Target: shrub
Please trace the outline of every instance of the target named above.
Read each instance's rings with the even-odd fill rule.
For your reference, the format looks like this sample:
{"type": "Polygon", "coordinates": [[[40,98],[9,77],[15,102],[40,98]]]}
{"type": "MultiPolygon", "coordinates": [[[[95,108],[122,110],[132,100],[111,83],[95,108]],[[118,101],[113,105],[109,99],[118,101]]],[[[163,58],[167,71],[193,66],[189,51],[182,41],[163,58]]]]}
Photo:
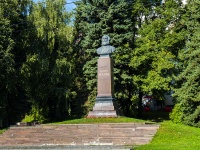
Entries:
{"type": "Polygon", "coordinates": [[[31,122],[35,120],[34,117],[35,116],[29,115],[25,115],[25,118],[21,120],[23,121],[21,122],[31,122]]]}
{"type": "Polygon", "coordinates": [[[176,104],[171,113],[170,114],[170,119],[175,123],[182,123],[181,118],[182,118],[182,114],[181,105],[180,104],[176,104]]]}
{"type": "Polygon", "coordinates": [[[26,114],[24,119],[22,119],[22,122],[28,122],[39,121],[41,123],[45,122],[46,121],[47,121],[43,114],[46,114],[46,112],[44,113],[43,109],[41,109],[38,107],[36,107],[32,106],[32,108],[29,114],[26,114]]]}

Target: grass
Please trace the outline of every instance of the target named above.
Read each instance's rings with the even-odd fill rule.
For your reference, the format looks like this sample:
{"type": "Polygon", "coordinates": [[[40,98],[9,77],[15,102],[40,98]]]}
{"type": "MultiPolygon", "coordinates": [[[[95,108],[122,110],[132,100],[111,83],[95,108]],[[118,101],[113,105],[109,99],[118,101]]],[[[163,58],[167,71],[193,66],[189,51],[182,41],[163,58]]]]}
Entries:
{"type": "Polygon", "coordinates": [[[0,134],[1,134],[7,130],[5,129],[0,129],[0,134]]]}
{"type": "Polygon", "coordinates": [[[138,122],[145,122],[145,120],[142,120],[133,118],[123,117],[120,117],[116,118],[83,118],[79,119],[65,120],[67,121],[52,123],[55,124],[89,124],[104,123],[123,123],[138,122]]]}
{"type": "Polygon", "coordinates": [[[117,118],[87,118],[75,119],[71,118],[65,121],[53,123],[54,124],[87,124],[104,123],[120,123],[137,122],[157,122],[155,123],[162,122],[164,120],[169,120],[169,114],[168,112],[160,111],[152,111],[148,112],[144,112],[143,115],[143,120],[141,119],[132,118],[121,116],[117,118]]]}
{"type": "Polygon", "coordinates": [[[153,139],[150,144],[144,145],[133,149],[135,150],[199,150],[200,148],[200,128],[198,128],[182,125],[179,124],[175,124],[170,121],[165,121],[163,122],[162,122],[160,127],[158,131],[153,139]]]}

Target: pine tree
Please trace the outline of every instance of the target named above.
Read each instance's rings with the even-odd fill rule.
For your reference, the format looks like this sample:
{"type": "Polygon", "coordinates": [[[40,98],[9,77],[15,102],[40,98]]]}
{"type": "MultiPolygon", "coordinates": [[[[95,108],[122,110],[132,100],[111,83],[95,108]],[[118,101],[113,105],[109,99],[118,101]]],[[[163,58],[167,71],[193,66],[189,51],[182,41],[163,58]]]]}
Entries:
{"type": "Polygon", "coordinates": [[[132,71],[128,66],[130,58],[130,52],[133,46],[134,32],[133,18],[131,14],[132,7],[132,0],[114,0],[106,1],[101,0],[97,1],[93,0],[87,1],[83,0],[77,3],[75,23],[76,35],[75,34],[76,39],[75,40],[78,49],[76,49],[77,55],[81,57],[81,61],[79,63],[83,70],[80,70],[79,74],[83,73],[82,86],[87,88],[88,95],[85,95],[83,102],[85,102],[85,106],[91,107],[94,101],[96,96],[97,86],[97,62],[98,56],[96,53],[96,49],[101,46],[101,39],[104,34],[110,35],[111,39],[110,44],[117,48],[113,56],[114,61],[115,91],[115,96],[118,101],[123,108],[123,109],[130,104],[128,104],[130,100],[133,90],[131,77],[132,71]]]}
{"type": "Polygon", "coordinates": [[[178,109],[174,110],[175,111],[180,110],[178,111],[181,115],[178,118],[178,120],[174,119],[176,118],[176,113],[171,116],[173,121],[176,122],[183,122],[183,123],[188,125],[200,127],[200,101],[199,80],[200,80],[199,76],[200,69],[199,71],[200,61],[199,57],[200,53],[199,43],[200,41],[200,2],[197,0],[190,0],[186,6],[185,11],[186,9],[186,13],[182,21],[186,26],[187,28],[188,34],[186,34],[186,45],[185,49],[182,50],[179,56],[180,60],[182,60],[183,61],[179,63],[182,65],[182,71],[176,79],[176,83],[180,85],[176,88],[174,96],[175,96],[176,100],[176,107],[174,107],[178,109]]]}

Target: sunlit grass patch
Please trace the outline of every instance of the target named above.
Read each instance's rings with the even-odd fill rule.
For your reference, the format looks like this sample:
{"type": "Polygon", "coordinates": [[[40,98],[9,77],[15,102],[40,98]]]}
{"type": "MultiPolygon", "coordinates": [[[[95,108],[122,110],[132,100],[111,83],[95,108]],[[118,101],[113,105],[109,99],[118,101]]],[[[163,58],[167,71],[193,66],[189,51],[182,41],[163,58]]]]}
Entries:
{"type": "Polygon", "coordinates": [[[116,118],[88,118],[74,119],[68,120],[61,122],[57,122],[53,124],[88,124],[103,123],[124,123],[139,122],[145,122],[145,120],[136,119],[134,118],[123,117],[120,117],[116,118]]]}
{"type": "Polygon", "coordinates": [[[164,121],[161,125],[158,131],[153,139],[150,144],[145,145],[134,148],[137,150],[180,150],[199,150],[200,148],[200,128],[197,128],[183,125],[179,124],[175,124],[170,121],[164,121]]]}

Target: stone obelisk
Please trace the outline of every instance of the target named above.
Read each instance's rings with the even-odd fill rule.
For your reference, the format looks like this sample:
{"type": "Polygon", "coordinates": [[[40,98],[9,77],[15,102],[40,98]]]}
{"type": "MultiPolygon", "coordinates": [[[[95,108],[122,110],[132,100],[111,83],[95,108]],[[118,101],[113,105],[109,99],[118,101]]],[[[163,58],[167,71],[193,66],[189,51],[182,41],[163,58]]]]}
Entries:
{"type": "Polygon", "coordinates": [[[109,42],[110,38],[108,35],[104,35],[102,38],[102,47],[98,48],[97,51],[97,52],[100,56],[98,60],[98,71],[97,76],[98,74],[97,80],[98,78],[97,85],[97,95],[96,99],[95,104],[92,111],[90,111],[87,117],[90,118],[94,118],[113,117],[117,117],[118,114],[116,110],[117,108],[116,103],[114,97],[114,88],[113,65],[113,61],[111,55],[114,51],[115,49],[114,47],[109,45],[109,42]]]}

